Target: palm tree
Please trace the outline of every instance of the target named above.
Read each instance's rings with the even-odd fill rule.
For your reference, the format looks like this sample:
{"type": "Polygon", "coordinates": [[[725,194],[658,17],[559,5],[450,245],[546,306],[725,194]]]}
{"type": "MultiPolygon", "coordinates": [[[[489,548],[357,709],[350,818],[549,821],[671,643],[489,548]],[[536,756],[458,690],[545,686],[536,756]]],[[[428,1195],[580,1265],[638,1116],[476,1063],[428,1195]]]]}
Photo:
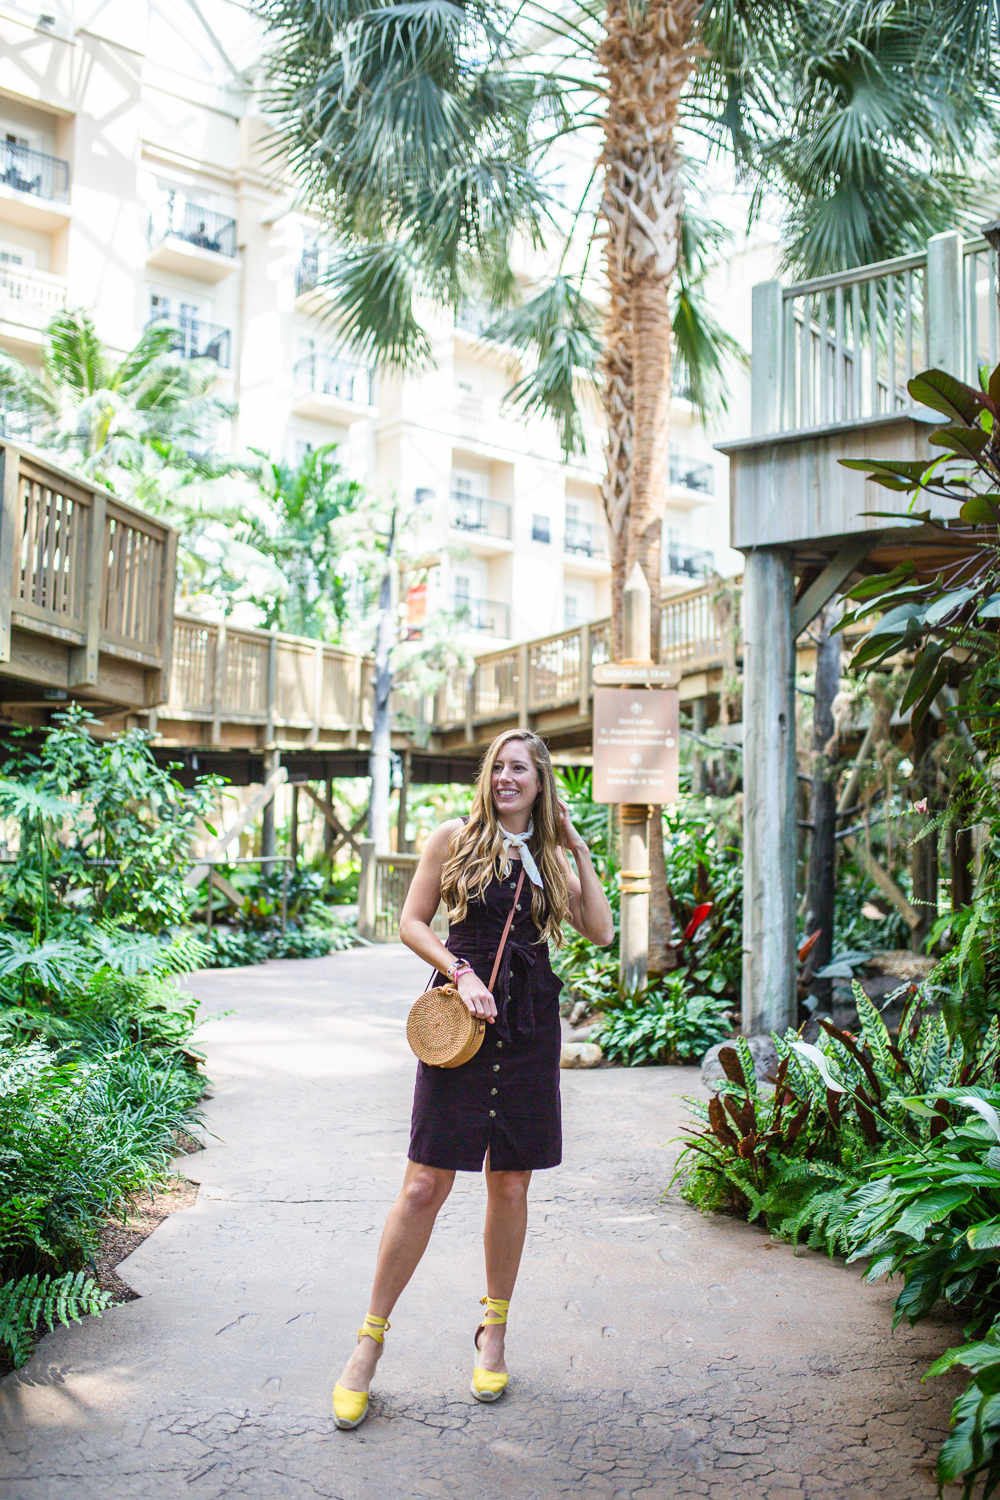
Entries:
{"type": "Polygon", "coordinates": [[[219,373],[214,360],[188,360],[175,351],[176,332],[164,323],[153,323],[126,355],[116,360],[99,337],[88,313],[77,311],[57,314],[46,330],[40,374],[0,350],[0,418],[10,435],[30,435],[40,446],[58,451],[81,474],[156,509],[157,479],[168,467],[201,477],[226,470],[199,453],[212,429],[235,414],[233,408],[211,392],[219,373]]]}
{"type": "Polygon", "coordinates": [[[279,147],[309,200],[345,248],[327,276],[343,335],[369,356],[406,368],[430,357],[418,297],[454,308],[476,286],[498,307],[514,299],[511,249],[518,234],[537,245],[555,225],[564,248],[553,277],[486,332],[537,356],[512,396],[557,418],[567,453],[581,444],[580,382],[600,377],[608,434],[604,503],[612,538],[613,650],[621,650],[621,589],[634,561],[643,566],[653,601],[653,654],[658,656],[661,531],[669,421],[672,349],[699,387],[704,408],[729,343],[699,296],[698,247],[684,213],[684,157],[724,152],[755,193],[755,209],[770,199],[784,203],[788,265],[808,276],[901,253],[958,220],[974,201],[960,172],[998,134],[998,82],[992,54],[998,20],[994,0],[663,0],[583,0],[554,14],[534,0],[467,0],[259,0],[258,9],[275,31],[272,104],[279,147]],[[546,187],[545,166],[566,135],[597,126],[604,132],[603,193],[586,192],[569,228],[546,187]],[[575,235],[592,239],[598,214],[606,237],[603,338],[596,336],[597,312],[584,293],[587,265],[572,277],[565,272],[566,248],[575,235]]]}

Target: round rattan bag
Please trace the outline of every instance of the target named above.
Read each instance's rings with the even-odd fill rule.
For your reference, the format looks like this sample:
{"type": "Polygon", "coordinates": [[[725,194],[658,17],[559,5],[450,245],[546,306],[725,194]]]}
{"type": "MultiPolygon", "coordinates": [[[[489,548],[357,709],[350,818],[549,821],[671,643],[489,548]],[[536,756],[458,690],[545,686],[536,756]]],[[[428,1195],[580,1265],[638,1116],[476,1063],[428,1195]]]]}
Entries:
{"type": "Polygon", "coordinates": [[[406,1029],[408,1042],[416,1056],[426,1064],[448,1068],[458,1067],[467,1062],[476,1054],[482,1044],[486,1027],[485,1021],[472,1016],[453,985],[446,985],[426,990],[410,1008],[406,1029]]]}

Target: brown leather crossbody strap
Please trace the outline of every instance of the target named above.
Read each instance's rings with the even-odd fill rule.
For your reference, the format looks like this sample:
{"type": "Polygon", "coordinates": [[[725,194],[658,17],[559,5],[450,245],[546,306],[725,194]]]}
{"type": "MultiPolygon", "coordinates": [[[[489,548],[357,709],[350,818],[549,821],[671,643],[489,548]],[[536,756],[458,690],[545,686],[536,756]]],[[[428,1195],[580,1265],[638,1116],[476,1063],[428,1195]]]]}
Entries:
{"type": "Polygon", "coordinates": [[[525,872],[522,864],[520,876],[516,887],[513,902],[501,938],[489,983],[487,987],[491,995],[498,974],[504,949],[517,907],[517,903],[519,898],[525,877],[525,872]]]}

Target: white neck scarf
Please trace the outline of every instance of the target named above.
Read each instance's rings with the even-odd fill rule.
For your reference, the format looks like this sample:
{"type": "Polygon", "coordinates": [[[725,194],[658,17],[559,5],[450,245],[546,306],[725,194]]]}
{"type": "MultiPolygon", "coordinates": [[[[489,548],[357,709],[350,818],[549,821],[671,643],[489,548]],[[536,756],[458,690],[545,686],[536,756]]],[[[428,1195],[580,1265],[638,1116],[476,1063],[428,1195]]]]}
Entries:
{"type": "Polygon", "coordinates": [[[530,881],[540,889],[544,888],[541,875],[526,843],[532,836],[534,831],[532,818],[525,833],[521,835],[509,833],[500,825],[500,832],[506,856],[506,866],[503,872],[504,876],[510,872],[511,864],[509,850],[513,847],[519,851],[524,870],[530,881]]]}

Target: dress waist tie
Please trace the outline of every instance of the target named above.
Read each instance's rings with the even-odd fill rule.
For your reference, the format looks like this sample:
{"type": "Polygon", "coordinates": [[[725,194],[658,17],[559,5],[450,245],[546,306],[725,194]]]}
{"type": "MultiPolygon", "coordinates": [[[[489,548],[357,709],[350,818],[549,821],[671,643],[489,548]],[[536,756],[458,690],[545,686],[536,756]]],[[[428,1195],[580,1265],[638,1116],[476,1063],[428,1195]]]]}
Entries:
{"type": "MultiPolygon", "coordinates": [[[[500,968],[493,992],[498,1012],[495,1024],[496,1032],[502,1040],[509,1042],[511,1038],[507,1012],[509,1005],[513,962],[518,962],[522,966],[524,983],[519,995],[517,1009],[517,1033],[529,1040],[535,1036],[535,990],[539,972],[536,967],[537,945],[532,943],[520,943],[509,937],[502,956],[500,968]]],[[[496,948],[490,949],[479,943],[464,943],[453,934],[449,939],[449,949],[456,958],[464,958],[472,964],[484,984],[488,983],[496,948]]]]}

